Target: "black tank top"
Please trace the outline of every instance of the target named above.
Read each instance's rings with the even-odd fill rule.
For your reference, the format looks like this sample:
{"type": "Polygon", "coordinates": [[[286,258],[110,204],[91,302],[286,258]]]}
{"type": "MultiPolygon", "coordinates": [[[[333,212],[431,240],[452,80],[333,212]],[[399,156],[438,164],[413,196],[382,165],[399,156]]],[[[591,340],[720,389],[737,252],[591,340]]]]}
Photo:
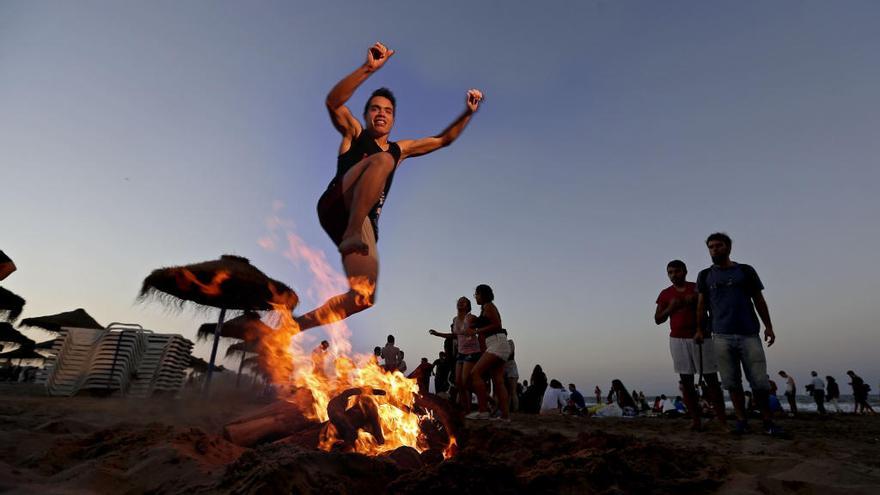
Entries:
{"type": "MultiPolygon", "coordinates": [[[[327,189],[334,187],[341,182],[344,175],[356,164],[368,156],[385,151],[364,131],[353,141],[348,151],[338,156],[336,175],[327,189]]],[[[378,220],[392,184],[395,171],[400,159],[401,153],[399,145],[395,142],[388,142],[388,148],[387,152],[391,154],[394,160],[394,168],[387,178],[385,184],[384,189],[377,202],[370,211],[368,215],[372,224],[376,240],[378,241],[378,220]]]]}

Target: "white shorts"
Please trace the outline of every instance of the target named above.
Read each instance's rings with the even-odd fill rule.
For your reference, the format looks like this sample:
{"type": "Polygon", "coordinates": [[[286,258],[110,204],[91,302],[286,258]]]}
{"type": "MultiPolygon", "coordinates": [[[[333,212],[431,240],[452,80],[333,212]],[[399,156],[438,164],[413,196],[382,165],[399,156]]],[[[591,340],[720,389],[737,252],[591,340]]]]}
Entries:
{"type": "Polygon", "coordinates": [[[678,338],[670,337],[670,349],[673,361],[675,374],[685,374],[694,375],[700,373],[700,360],[702,351],[702,371],[704,374],[717,373],[718,367],[712,339],[706,339],[702,345],[697,345],[692,338],[678,338]]]}
{"type": "Polygon", "coordinates": [[[510,346],[506,335],[502,333],[497,333],[499,334],[491,335],[485,338],[486,352],[490,353],[506,361],[510,355],[510,346]]]}

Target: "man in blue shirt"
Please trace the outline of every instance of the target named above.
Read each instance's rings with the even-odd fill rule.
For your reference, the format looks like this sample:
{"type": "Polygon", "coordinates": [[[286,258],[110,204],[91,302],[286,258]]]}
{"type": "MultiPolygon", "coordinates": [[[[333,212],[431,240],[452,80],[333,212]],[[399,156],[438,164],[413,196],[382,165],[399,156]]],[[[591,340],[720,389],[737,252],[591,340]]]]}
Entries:
{"type": "Polygon", "coordinates": [[[729,392],[737,419],[733,432],[739,434],[747,432],[744,390],[742,386],[742,372],[744,371],[764,421],[764,430],[770,435],[780,435],[783,431],[772,423],[769,407],[769,382],[766,370],[766,359],[759,334],[760,330],[759,316],[765,327],[764,337],[768,347],[774,343],[775,337],[767,305],[762,293],[763,285],[756,272],[751,266],[731,261],[730,256],[732,241],[725,233],[714,233],[707,238],[706,243],[713,265],[699,273],[697,280],[697,312],[698,318],[697,329],[694,339],[698,342],[702,342],[707,324],[706,311],[710,314],[714,348],[723,385],[729,392]]]}

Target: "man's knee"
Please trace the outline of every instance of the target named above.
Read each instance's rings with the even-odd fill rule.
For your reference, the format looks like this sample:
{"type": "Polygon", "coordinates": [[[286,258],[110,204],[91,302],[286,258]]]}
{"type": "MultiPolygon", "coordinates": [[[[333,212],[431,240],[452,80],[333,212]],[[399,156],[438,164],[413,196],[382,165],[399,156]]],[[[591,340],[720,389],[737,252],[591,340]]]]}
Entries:
{"type": "Polygon", "coordinates": [[[394,166],[394,157],[388,152],[381,152],[375,154],[368,157],[368,167],[372,168],[376,167],[390,171],[394,166]]]}

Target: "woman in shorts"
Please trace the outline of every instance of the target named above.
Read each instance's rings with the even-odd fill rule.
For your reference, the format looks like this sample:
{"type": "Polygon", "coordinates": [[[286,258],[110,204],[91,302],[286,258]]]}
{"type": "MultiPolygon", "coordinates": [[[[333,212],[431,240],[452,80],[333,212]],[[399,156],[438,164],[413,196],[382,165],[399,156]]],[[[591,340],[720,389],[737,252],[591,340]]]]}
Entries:
{"type": "Polygon", "coordinates": [[[456,338],[458,349],[455,370],[455,382],[459,404],[468,413],[470,409],[470,390],[467,378],[482,354],[481,343],[478,337],[466,333],[476,318],[471,312],[472,308],[470,300],[466,297],[460,297],[457,302],[457,315],[453,318],[451,326],[451,333],[442,333],[433,329],[429,330],[429,334],[444,338],[456,338]]]}

